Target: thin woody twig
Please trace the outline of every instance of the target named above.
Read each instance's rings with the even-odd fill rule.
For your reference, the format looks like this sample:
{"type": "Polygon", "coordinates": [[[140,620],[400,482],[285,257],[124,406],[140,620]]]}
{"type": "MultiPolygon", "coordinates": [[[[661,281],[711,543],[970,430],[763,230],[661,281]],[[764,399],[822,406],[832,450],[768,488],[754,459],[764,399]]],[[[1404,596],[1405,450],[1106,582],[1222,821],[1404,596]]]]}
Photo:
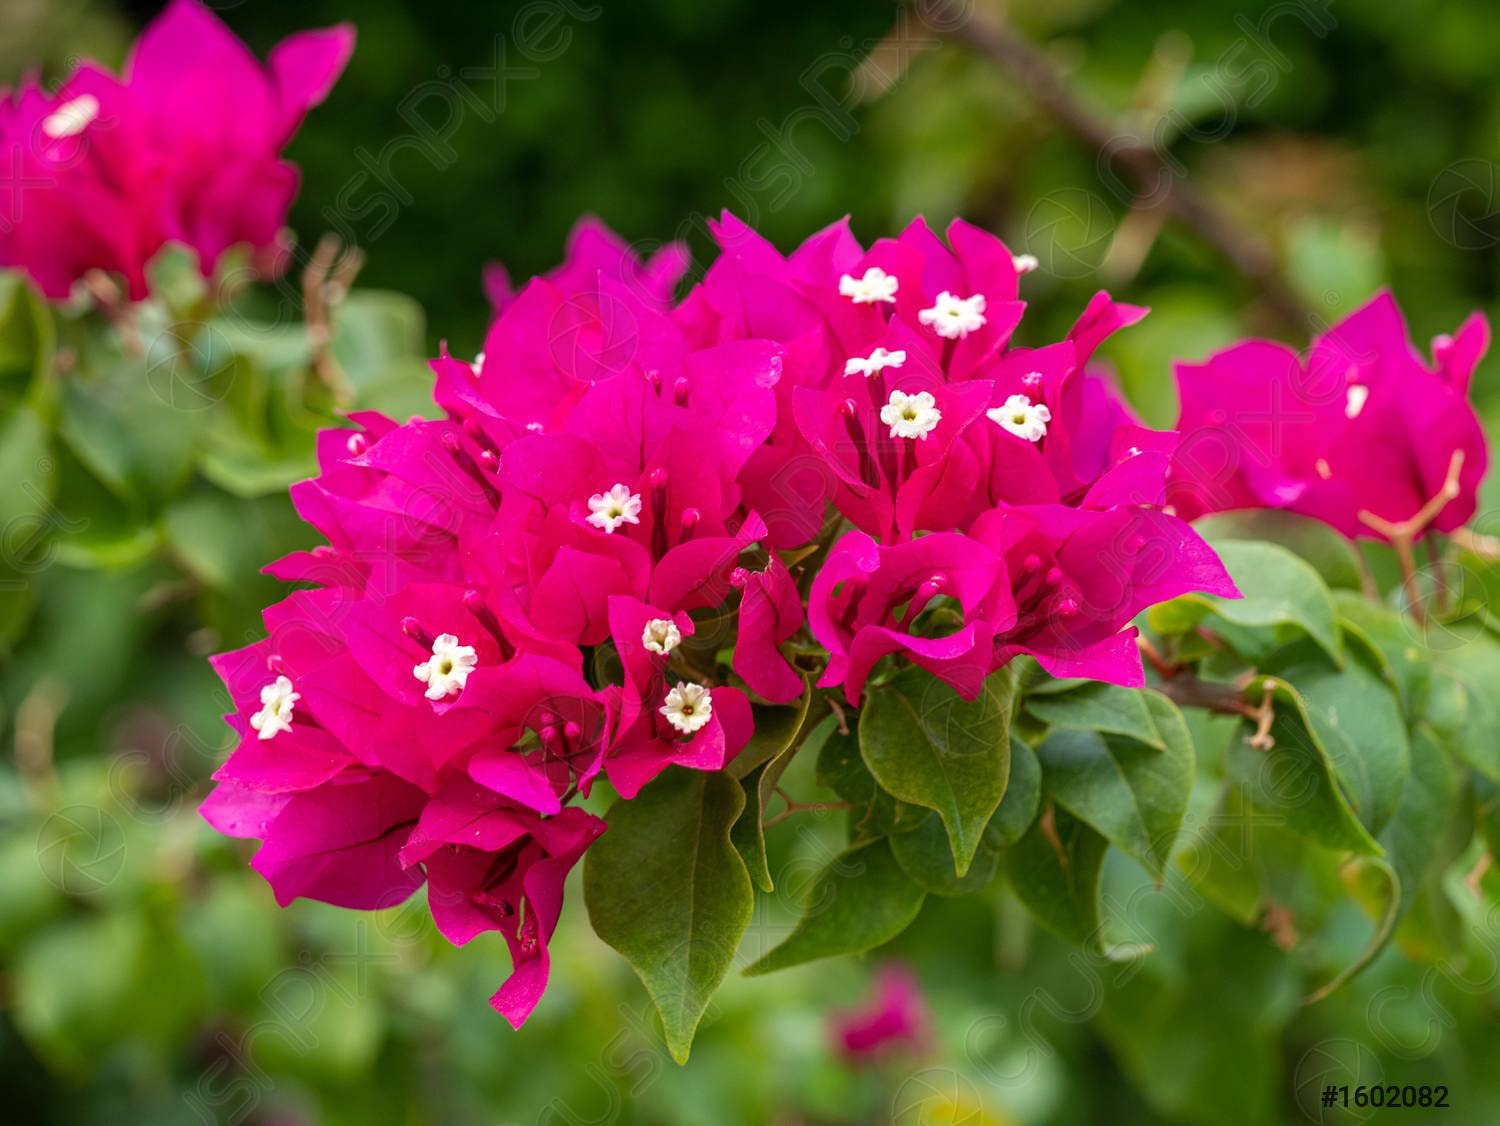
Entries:
{"type": "Polygon", "coordinates": [[[1255,749],[1266,750],[1275,746],[1274,737],[1270,734],[1275,718],[1272,680],[1263,681],[1263,695],[1260,705],[1252,705],[1245,700],[1246,685],[1218,683],[1200,680],[1189,671],[1180,670],[1150,686],[1180,706],[1197,708],[1221,714],[1237,716],[1255,721],[1256,728],[1246,741],[1255,749]]]}
{"type": "Polygon", "coordinates": [[[353,390],[333,354],[334,320],[338,307],[347,295],[357,274],[364,264],[364,254],[356,247],[344,247],[336,235],[328,233],[319,240],[302,276],[304,319],[311,350],[313,371],[340,403],[347,403],[353,400],[353,390]]]}
{"type": "Polygon", "coordinates": [[[1001,20],[962,12],[953,0],[916,0],[932,16],[931,21],[1006,72],[1060,124],[1115,168],[1141,196],[1156,199],[1156,204],[1212,246],[1239,273],[1253,283],[1268,305],[1292,330],[1304,333],[1313,319],[1303,301],[1285,281],[1274,258],[1262,239],[1238,225],[1227,213],[1174,170],[1160,154],[1148,145],[1121,143],[1130,134],[1090,108],[1072,90],[1048,55],[1001,20]]]}
{"type": "Polygon", "coordinates": [[[1419,624],[1423,623],[1425,616],[1420,603],[1414,543],[1461,491],[1460,477],[1465,460],[1465,451],[1459,448],[1453,452],[1443,484],[1435,495],[1427,500],[1413,516],[1398,522],[1389,521],[1367,510],[1362,510],[1357,514],[1360,521],[1383,536],[1391,543],[1401,567],[1403,585],[1409,610],[1419,624]]]}
{"type": "Polygon", "coordinates": [[[778,786],[773,791],[785,801],[786,808],[781,812],[762,822],[762,829],[768,829],[796,813],[847,810],[855,808],[853,803],[843,801],[802,803],[794,800],[778,786]]]}

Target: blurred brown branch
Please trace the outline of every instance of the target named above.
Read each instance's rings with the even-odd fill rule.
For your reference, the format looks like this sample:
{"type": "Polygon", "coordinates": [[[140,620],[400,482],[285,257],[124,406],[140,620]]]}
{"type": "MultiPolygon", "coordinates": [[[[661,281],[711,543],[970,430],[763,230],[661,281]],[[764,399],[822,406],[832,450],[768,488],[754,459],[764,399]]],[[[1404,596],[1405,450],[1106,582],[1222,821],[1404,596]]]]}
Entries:
{"type": "Polygon", "coordinates": [[[1243,227],[1169,165],[1162,155],[1148,145],[1121,143],[1133,135],[1083,103],[1046,53],[1000,18],[985,16],[959,0],[914,0],[927,22],[963,43],[1007,73],[1063,127],[1107,162],[1146,200],[1166,212],[1216,249],[1232,268],[1253,283],[1264,300],[1288,329],[1304,335],[1314,319],[1305,303],[1286,282],[1275,259],[1262,238],[1243,227]]]}

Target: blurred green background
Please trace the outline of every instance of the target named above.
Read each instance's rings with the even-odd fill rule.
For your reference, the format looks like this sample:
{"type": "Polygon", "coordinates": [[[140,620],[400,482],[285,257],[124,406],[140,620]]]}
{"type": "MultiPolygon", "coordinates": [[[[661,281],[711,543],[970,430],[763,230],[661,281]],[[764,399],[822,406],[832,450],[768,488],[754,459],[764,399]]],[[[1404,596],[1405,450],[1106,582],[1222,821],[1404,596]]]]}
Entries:
{"type": "MultiPolygon", "coordinates": [[[[636,978],[588,929],[579,896],[566,908],[549,994],[524,1032],[514,1034],[485,1004],[507,969],[499,940],[454,951],[433,933],[421,905],[366,917],[303,902],[279,912],[240,848],[213,835],[193,811],[225,742],[216,683],[201,657],[254,636],[257,611],[277,590],[256,568],[308,540],[278,491],[222,506],[190,472],[183,500],[161,510],[149,551],[90,540],[1,593],[0,736],[0,1119],[17,1122],[488,1123],[1174,1123],[1356,1121],[1315,1105],[1323,1083],[1447,1083],[1453,1110],[1379,1112],[1406,1122],[1500,1120],[1499,937],[1490,905],[1456,881],[1447,900],[1459,949],[1422,964],[1393,948],[1350,987],[1312,1009],[1298,1006],[1303,973],[1358,947],[1365,926],[1351,907],[1288,955],[1271,935],[1241,928],[1171,881],[1160,894],[1115,855],[1108,892],[1121,926],[1156,952],[1126,965],[1091,961],[1031,929],[1006,895],[929,903],[891,952],[915,965],[939,1021],[930,1051],[858,1068],[830,1050],[826,1018],[862,998],[875,960],[845,960],[726,986],[684,1070],[669,1061],[636,978]]],[[[1159,425],[1174,417],[1169,360],[1198,357],[1244,333],[1289,330],[1204,241],[1116,191],[1097,163],[1008,77],[914,21],[892,35],[899,8],[875,1],[653,0],[500,4],[436,0],[260,0],[214,6],[261,55],[287,32],[349,18],[361,37],[350,71],[290,147],[306,178],[291,223],[306,244],[332,229],[367,250],[361,285],[410,294],[427,313],[404,312],[408,352],[478,350],[489,315],[479,271],[497,258],[519,279],[554,265],[575,217],[593,211],[643,246],[685,236],[701,266],[710,252],[703,218],[729,206],[784,248],[847,211],[867,241],[924,212],[935,225],[963,213],[1041,260],[1028,285],[1027,343],[1055,338],[1101,285],[1155,312],[1106,350],[1140,409],[1159,425]]],[[[1161,151],[1271,251],[1315,320],[1330,321],[1389,284],[1422,342],[1494,302],[1500,279],[1500,9],[1490,1],[1015,0],[1007,10],[1094,106],[1161,151]]],[[[56,76],[79,54],[115,63],[158,4],[0,0],[0,72],[8,82],[32,65],[56,76]]],[[[803,817],[771,837],[778,891],[750,928],[746,962],[786,933],[799,889],[839,846],[838,823],[803,817]]],[[[1474,389],[1493,424],[1500,373],[1491,357],[1474,389]]],[[[401,397],[422,399],[421,366],[406,362],[401,397]]],[[[148,442],[171,426],[170,412],[145,425],[148,442]]],[[[60,517],[76,517],[64,479],[60,517]]]]}

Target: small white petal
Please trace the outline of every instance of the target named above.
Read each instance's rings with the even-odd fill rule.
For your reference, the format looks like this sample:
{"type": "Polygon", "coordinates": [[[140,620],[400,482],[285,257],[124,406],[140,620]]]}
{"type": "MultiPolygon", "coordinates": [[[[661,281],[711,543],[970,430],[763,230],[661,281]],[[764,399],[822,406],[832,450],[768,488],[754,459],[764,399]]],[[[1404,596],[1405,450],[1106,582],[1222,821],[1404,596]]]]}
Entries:
{"type": "Polygon", "coordinates": [[[74,136],[82,132],[97,118],[100,108],[97,98],[90,94],[83,94],[63,104],[42,121],[42,130],[49,138],[58,139],[74,136]]]}
{"type": "Polygon", "coordinates": [[[592,495],[588,501],[590,515],[586,518],[588,523],[610,534],[625,523],[640,524],[639,515],[642,508],[642,500],[639,494],[633,493],[622,483],[617,483],[606,493],[592,495]]]}
{"type": "Polygon", "coordinates": [[[258,734],[260,740],[269,740],[282,731],[291,731],[295,703],[301,699],[300,694],[294,691],[292,681],[282,674],[260,690],[261,709],[250,717],[250,725],[258,734]]]}
{"type": "Polygon", "coordinates": [[[904,364],[908,354],[903,350],[888,350],[882,347],[878,347],[866,358],[854,357],[847,360],[844,369],[844,375],[862,374],[867,378],[887,368],[898,368],[904,364]]]}
{"type": "Polygon", "coordinates": [[[1047,434],[1047,425],[1051,420],[1050,410],[1045,404],[1033,403],[1029,397],[1021,394],[1010,395],[1002,406],[987,410],[986,416],[1007,431],[1030,442],[1039,442],[1047,434]]]}
{"type": "Polygon", "coordinates": [[[845,273],[839,280],[839,294],[849,298],[856,304],[895,303],[899,280],[896,276],[887,274],[881,267],[869,267],[859,279],[845,273]]]}
{"type": "Polygon", "coordinates": [[[692,734],[708,724],[711,718],[711,694],[708,688],[700,684],[679,682],[667,694],[659,711],[676,730],[684,734],[692,734]]]}
{"type": "Polygon", "coordinates": [[[647,650],[662,655],[668,654],[682,642],[682,635],[675,622],[666,618],[657,618],[647,622],[642,635],[642,643],[647,650]]]}
{"type": "Polygon", "coordinates": [[[943,290],[937,297],[933,306],[919,311],[919,322],[930,327],[940,336],[946,339],[960,339],[983,327],[986,322],[984,314],[986,299],[983,293],[964,298],[943,290]]]}
{"type": "Polygon", "coordinates": [[[1037,269],[1039,265],[1038,259],[1034,256],[1029,254],[1014,255],[1012,261],[1014,270],[1019,274],[1027,274],[1037,269]]]}
{"type": "Polygon", "coordinates": [[[912,395],[896,390],[891,392],[888,403],[880,410],[880,421],[890,427],[890,437],[924,440],[940,421],[942,416],[931,393],[924,391],[912,395]]]}
{"type": "Polygon", "coordinates": [[[424,696],[432,700],[441,700],[460,691],[465,687],[469,675],[477,665],[477,653],[473,646],[460,645],[455,635],[444,633],[433,640],[431,658],[413,667],[414,678],[428,685],[424,696]]]}
{"type": "Polygon", "coordinates": [[[1357,418],[1363,409],[1370,394],[1370,387],[1360,384],[1351,384],[1347,390],[1345,412],[1346,418],[1351,420],[1357,418]]]}

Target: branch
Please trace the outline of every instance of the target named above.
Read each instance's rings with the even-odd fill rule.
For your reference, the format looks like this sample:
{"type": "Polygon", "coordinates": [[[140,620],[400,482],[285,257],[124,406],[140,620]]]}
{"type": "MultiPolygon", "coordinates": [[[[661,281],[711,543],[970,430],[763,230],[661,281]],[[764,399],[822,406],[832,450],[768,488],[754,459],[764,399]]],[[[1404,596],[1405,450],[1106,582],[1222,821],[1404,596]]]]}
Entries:
{"type": "Polygon", "coordinates": [[[1217,713],[1254,720],[1257,728],[1248,738],[1249,745],[1262,751],[1274,747],[1274,738],[1270,733],[1275,718],[1272,681],[1264,681],[1262,701],[1259,705],[1249,704],[1244,697],[1249,685],[1232,683],[1228,684],[1200,680],[1190,671],[1182,670],[1159,682],[1149,686],[1183,707],[1193,707],[1217,713]]]}
{"type": "Polygon", "coordinates": [[[1116,169],[1140,195],[1155,197],[1160,207],[1216,249],[1234,270],[1250,281],[1288,328],[1304,334],[1313,318],[1305,304],[1286,282],[1262,238],[1242,228],[1234,219],[1182,177],[1152,147],[1125,142],[1131,135],[1087,106],[1072,90],[1047,53],[1014,31],[1006,22],[969,12],[951,0],[915,0],[930,16],[929,22],[943,29],[1003,70],[1063,127],[1116,169]]]}
{"type": "Polygon", "coordinates": [[[1444,482],[1437,493],[1426,501],[1414,515],[1402,521],[1389,521],[1367,510],[1360,510],[1357,515],[1360,521],[1384,537],[1391,543],[1400,563],[1408,609],[1419,625],[1424,623],[1425,615],[1420,602],[1414,547],[1428,527],[1461,492],[1461,474],[1465,459],[1465,451],[1457,448],[1452,454],[1444,482]]]}

